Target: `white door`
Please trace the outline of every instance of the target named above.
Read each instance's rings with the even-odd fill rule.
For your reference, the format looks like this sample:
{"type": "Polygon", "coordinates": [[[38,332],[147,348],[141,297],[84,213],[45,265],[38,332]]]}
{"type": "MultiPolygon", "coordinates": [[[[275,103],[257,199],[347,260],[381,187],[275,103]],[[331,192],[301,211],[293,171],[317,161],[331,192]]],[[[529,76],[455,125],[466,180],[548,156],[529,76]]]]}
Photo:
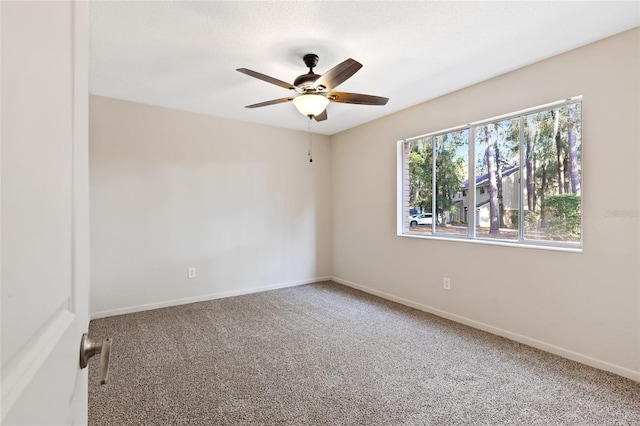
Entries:
{"type": "Polygon", "coordinates": [[[20,424],[39,425],[68,424],[87,424],[87,370],[79,369],[79,351],[81,336],[88,328],[89,245],[88,240],[88,59],[87,4],[83,2],[18,2],[2,1],[0,5],[1,39],[1,121],[0,180],[1,372],[2,388],[1,421],[3,425],[20,424]]]}

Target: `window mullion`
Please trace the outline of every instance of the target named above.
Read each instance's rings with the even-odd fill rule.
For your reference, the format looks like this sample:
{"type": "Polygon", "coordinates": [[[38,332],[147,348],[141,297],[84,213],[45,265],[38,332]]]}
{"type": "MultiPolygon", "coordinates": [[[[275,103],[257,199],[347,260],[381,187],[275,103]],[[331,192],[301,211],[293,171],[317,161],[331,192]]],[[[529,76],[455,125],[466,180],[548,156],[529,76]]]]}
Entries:
{"type": "Polygon", "coordinates": [[[524,137],[524,130],[525,116],[521,115],[519,119],[519,140],[520,154],[519,158],[520,164],[520,201],[518,219],[519,217],[518,232],[518,241],[522,242],[524,239],[524,230],[525,226],[524,207],[525,194],[524,190],[526,187],[524,170],[526,165],[525,162],[524,137]]]}
{"type": "Polygon", "coordinates": [[[468,234],[470,239],[475,239],[476,227],[476,219],[475,180],[475,132],[476,126],[469,126],[469,145],[468,178],[468,191],[467,204],[468,202],[467,214],[468,234]]]}
{"type": "Polygon", "coordinates": [[[432,235],[435,235],[436,228],[436,224],[438,216],[436,208],[436,152],[437,154],[436,145],[436,137],[430,137],[431,141],[432,153],[432,212],[431,227],[432,235]]]}

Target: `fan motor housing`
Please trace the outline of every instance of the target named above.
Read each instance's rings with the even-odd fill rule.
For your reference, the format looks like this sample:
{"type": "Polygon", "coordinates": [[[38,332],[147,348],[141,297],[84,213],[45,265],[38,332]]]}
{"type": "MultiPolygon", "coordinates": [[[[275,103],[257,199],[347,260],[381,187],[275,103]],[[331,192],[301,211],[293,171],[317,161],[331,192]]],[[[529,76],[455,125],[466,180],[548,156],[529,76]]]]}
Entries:
{"type": "Polygon", "coordinates": [[[297,77],[294,81],[293,85],[302,89],[313,89],[313,83],[321,76],[311,72],[310,73],[304,74],[297,77]]]}

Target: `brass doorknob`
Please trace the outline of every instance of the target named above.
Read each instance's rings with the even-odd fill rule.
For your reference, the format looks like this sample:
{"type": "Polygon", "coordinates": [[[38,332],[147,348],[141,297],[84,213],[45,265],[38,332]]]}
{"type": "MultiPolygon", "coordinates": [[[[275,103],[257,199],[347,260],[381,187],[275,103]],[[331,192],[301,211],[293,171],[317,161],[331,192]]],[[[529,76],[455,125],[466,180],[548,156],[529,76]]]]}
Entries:
{"type": "Polygon", "coordinates": [[[101,354],[100,359],[99,375],[98,379],[100,384],[106,384],[108,375],[109,368],[110,350],[112,339],[103,339],[100,341],[95,341],[90,338],[86,332],[82,336],[80,350],[80,366],[82,370],[88,366],[88,360],[93,356],[97,354],[101,354]]]}

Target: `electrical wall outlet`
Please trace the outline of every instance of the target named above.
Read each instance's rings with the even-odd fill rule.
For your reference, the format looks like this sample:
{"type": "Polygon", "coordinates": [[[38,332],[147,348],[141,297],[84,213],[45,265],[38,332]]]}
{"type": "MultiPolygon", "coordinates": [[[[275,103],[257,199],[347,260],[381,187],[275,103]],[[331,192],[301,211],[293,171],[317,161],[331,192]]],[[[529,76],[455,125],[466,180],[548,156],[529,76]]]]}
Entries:
{"type": "Polygon", "coordinates": [[[451,290],[451,282],[449,277],[444,277],[443,280],[443,289],[446,290],[451,290]]]}
{"type": "Polygon", "coordinates": [[[196,276],[196,271],[195,267],[189,267],[188,270],[188,277],[189,279],[197,277],[196,276]]]}

